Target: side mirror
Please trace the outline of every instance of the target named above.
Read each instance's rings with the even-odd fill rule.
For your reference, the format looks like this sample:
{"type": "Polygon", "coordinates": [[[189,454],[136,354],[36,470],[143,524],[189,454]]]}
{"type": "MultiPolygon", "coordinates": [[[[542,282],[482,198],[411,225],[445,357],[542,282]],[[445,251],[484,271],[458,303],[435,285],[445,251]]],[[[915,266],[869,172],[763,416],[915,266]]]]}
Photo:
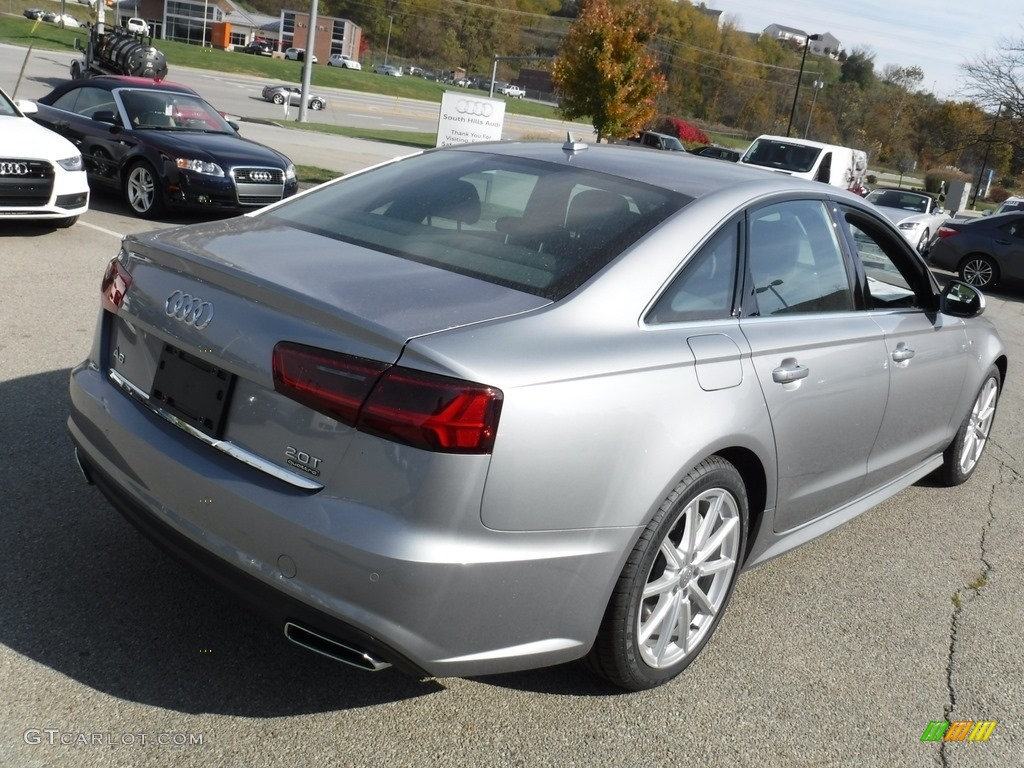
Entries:
{"type": "Polygon", "coordinates": [[[227,120],[228,124],[235,132],[240,134],[240,126],[236,121],[227,120]]]}
{"type": "Polygon", "coordinates": [[[956,317],[967,318],[979,316],[985,311],[986,303],[983,295],[977,288],[959,280],[951,280],[942,291],[940,297],[940,306],[943,313],[956,317]]]}
{"type": "Polygon", "coordinates": [[[107,110],[100,110],[93,113],[91,119],[95,121],[107,123],[114,125],[118,124],[119,120],[115,112],[107,110]]]}
{"type": "Polygon", "coordinates": [[[38,113],[38,108],[35,102],[30,100],[17,100],[16,105],[23,115],[27,116],[38,113]]]}

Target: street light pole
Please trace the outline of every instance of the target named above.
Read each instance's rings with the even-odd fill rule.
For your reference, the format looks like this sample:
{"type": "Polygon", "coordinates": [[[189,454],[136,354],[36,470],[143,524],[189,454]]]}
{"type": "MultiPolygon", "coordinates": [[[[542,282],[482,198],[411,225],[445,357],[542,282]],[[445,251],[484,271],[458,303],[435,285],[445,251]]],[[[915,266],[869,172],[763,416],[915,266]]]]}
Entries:
{"type": "Polygon", "coordinates": [[[810,106],[805,130],[803,137],[806,139],[808,135],[814,108],[816,101],[816,97],[819,90],[824,87],[825,83],[822,81],[817,79],[812,83],[813,93],[812,102],[810,106]]]}
{"type": "Polygon", "coordinates": [[[389,28],[387,38],[386,49],[383,64],[387,65],[390,43],[390,39],[392,30],[393,20],[393,16],[389,16],[389,28]]]}
{"type": "Polygon", "coordinates": [[[819,40],[821,35],[815,34],[813,35],[805,36],[805,40],[799,73],[788,125],[786,135],[788,138],[790,136],[799,94],[808,48],[811,40],[819,40]]]}

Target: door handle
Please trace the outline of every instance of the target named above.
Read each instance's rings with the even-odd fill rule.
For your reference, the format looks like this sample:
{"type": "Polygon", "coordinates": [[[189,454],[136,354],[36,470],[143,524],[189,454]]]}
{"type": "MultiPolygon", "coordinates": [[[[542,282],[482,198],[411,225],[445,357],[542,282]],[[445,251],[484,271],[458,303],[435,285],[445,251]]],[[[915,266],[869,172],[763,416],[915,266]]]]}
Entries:
{"type": "Polygon", "coordinates": [[[772,371],[772,378],[774,382],[782,384],[789,383],[805,378],[809,375],[809,368],[805,366],[800,365],[795,358],[787,358],[782,361],[781,365],[772,371]]]}
{"type": "Polygon", "coordinates": [[[915,351],[906,347],[905,342],[899,342],[892,353],[892,359],[898,363],[907,361],[915,356],[915,351]]]}

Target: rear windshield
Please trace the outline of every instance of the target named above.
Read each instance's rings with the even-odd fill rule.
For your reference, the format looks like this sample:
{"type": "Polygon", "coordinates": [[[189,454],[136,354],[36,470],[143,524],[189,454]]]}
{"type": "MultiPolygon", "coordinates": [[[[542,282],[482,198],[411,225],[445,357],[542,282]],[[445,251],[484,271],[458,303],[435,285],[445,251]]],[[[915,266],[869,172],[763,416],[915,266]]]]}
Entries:
{"type": "Polygon", "coordinates": [[[382,167],[323,188],[269,211],[266,215],[311,232],[556,300],[578,287],[638,239],[690,200],[673,192],[613,176],[582,170],[567,163],[542,163],[483,152],[443,151],[428,153],[382,167]]]}

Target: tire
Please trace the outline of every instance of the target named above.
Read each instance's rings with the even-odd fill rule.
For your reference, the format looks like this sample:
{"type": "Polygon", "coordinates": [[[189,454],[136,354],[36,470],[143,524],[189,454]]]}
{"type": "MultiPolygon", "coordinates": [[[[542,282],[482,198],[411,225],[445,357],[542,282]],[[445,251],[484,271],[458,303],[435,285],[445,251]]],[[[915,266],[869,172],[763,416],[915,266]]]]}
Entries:
{"type": "Polygon", "coordinates": [[[130,167],[124,181],[124,193],[125,199],[134,214],[141,218],[152,218],[160,214],[163,210],[164,206],[158,179],[151,166],[146,161],[138,161],[130,167]]]}
{"type": "Polygon", "coordinates": [[[309,105],[312,110],[317,111],[322,110],[324,106],[324,103],[318,100],[312,100],[309,105]]]}
{"type": "Polygon", "coordinates": [[[81,64],[77,59],[71,63],[70,70],[70,76],[72,80],[76,80],[83,79],[83,73],[81,64]]]}
{"type": "Polygon", "coordinates": [[[78,220],[79,216],[73,216],[52,220],[51,222],[54,228],[61,229],[72,227],[78,220]]]}
{"type": "Polygon", "coordinates": [[[988,372],[972,407],[953,440],[943,453],[944,461],[940,471],[942,482],[947,486],[955,486],[966,482],[974,472],[986,446],[993,423],[1001,387],[1001,373],[994,365],[988,372]]]}
{"type": "Polygon", "coordinates": [[[619,687],[634,691],[653,688],[677,676],[694,660],[708,641],[723,614],[733,591],[746,542],[748,504],[744,482],[735,467],[721,457],[711,456],[691,471],[665,500],[634,546],[612,593],[597,638],[585,661],[590,669],[619,687]],[[677,636],[679,618],[689,614],[685,638],[677,636]],[[687,547],[691,536],[701,537],[687,547]],[[702,549],[709,541],[714,542],[710,549],[702,549]]]}
{"type": "Polygon", "coordinates": [[[283,104],[285,100],[284,96],[280,93],[274,94],[272,99],[273,103],[279,105],[283,104]]]}
{"type": "Polygon", "coordinates": [[[927,252],[928,248],[928,244],[930,240],[930,231],[926,228],[918,242],[917,249],[918,252],[923,255],[927,252]]]}
{"type": "Polygon", "coordinates": [[[958,271],[961,280],[973,286],[980,288],[988,288],[997,284],[999,280],[998,268],[990,257],[980,254],[972,254],[964,259],[961,263],[958,271]]]}

